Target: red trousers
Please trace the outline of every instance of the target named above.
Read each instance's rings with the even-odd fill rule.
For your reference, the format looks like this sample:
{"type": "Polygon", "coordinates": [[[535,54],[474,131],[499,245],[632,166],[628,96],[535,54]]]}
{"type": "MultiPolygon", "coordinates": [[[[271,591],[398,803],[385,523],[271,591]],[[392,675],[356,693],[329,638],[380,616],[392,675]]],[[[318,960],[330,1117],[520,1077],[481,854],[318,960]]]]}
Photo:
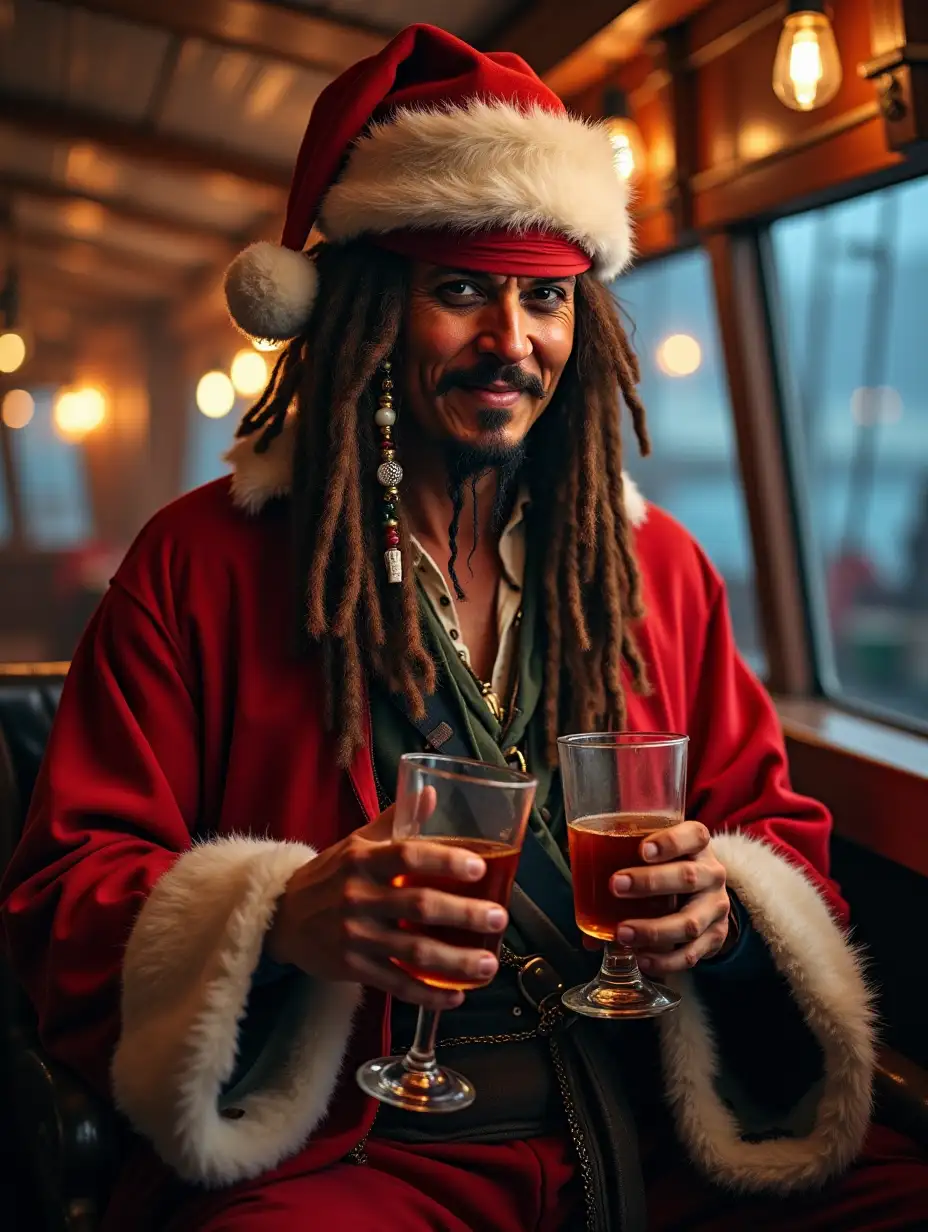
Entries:
{"type": "MultiPolygon", "coordinates": [[[[472,1145],[412,1147],[371,1140],[368,1166],[342,1164],[308,1176],[285,1166],[278,1173],[234,1190],[190,1198],[170,1222],[165,1232],[290,1232],[296,1228],[334,1229],[338,1232],[572,1232],[583,1227],[582,1198],[569,1147],[562,1139],[546,1138],[489,1146],[472,1145]]],[[[860,1159],[846,1175],[814,1194],[783,1199],[730,1197],[700,1178],[683,1160],[681,1148],[666,1139],[643,1150],[650,1232],[880,1232],[915,1232],[928,1229],[928,1157],[907,1139],[883,1127],[873,1127],[860,1159]]]]}

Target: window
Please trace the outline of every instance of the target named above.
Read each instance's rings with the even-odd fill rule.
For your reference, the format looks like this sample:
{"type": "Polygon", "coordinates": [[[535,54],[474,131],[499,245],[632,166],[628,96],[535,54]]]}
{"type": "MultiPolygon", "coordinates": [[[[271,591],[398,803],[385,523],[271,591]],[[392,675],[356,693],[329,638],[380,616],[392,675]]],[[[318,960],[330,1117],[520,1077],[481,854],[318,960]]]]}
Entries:
{"type": "Polygon", "coordinates": [[[81,544],[92,535],[91,514],[82,449],[63,440],[55,433],[52,415],[53,391],[46,389],[33,390],[35,405],[33,418],[26,428],[10,433],[15,468],[19,481],[26,537],[32,546],[44,549],[66,548],[81,544]]]}
{"type": "Polygon", "coordinates": [[[808,541],[809,583],[815,602],[823,680],[829,691],[928,722],[928,312],[921,280],[928,268],[928,180],[904,184],[778,222],[772,229],[772,244],[794,407],[789,421],[808,541]]]}
{"type": "Polygon", "coordinates": [[[247,404],[237,401],[231,412],[219,418],[210,418],[200,413],[193,402],[189,408],[187,443],[183,477],[184,491],[210,482],[229,473],[229,465],[222,460],[223,456],[234,444],[235,432],[247,404]]]}
{"type": "MultiPolygon", "coordinates": [[[[765,660],[757,623],[753,562],[724,369],[717,333],[709,261],[704,251],[693,249],[641,267],[615,281],[612,290],[623,311],[642,370],[641,395],[647,410],[652,444],[651,458],[638,459],[633,443],[626,452],[626,467],[649,499],[672,514],[694,534],[726,580],[736,637],[742,654],[756,671],[763,672],[765,660]]],[[[630,425],[626,425],[625,441],[634,441],[630,425]]]]}

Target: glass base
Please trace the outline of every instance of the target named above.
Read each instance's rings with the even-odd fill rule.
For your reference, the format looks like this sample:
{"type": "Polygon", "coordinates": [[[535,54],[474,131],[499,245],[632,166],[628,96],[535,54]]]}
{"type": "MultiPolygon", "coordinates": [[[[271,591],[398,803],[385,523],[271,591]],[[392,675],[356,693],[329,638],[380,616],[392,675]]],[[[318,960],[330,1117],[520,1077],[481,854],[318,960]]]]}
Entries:
{"type": "Polygon", "coordinates": [[[433,1061],[420,1069],[410,1068],[405,1057],[386,1057],[367,1062],[358,1069],[356,1077],[359,1085],[365,1093],[383,1102],[408,1111],[432,1113],[447,1113],[461,1110],[471,1105],[475,1098],[475,1089],[466,1077],[453,1070],[442,1067],[433,1061]]]}
{"type": "Polygon", "coordinates": [[[677,1008],[681,1001],[681,996],[668,987],[650,981],[638,974],[630,979],[619,981],[604,980],[601,971],[593,981],[570,989],[561,996],[564,1006],[575,1013],[589,1017],[614,1019],[655,1017],[677,1008]]]}

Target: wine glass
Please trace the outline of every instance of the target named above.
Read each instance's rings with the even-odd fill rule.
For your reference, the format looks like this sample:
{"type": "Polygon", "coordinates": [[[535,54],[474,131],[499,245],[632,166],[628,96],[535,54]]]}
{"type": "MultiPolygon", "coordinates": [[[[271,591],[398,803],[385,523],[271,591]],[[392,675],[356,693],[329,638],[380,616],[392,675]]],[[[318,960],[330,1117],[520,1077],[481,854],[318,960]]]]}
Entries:
{"type": "Polygon", "coordinates": [[[577,925],[584,934],[605,942],[602,966],[593,982],[569,989],[562,997],[565,1007],[581,1015],[605,1018],[655,1017],[677,1007],[681,998],[675,991],[642,977],[634,951],[616,940],[616,928],[626,920],[665,917],[676,910],[676,895],[618,898],[610,891],[610,880],[618,870],[644,864],[639,850],[648,834],[683,821],[684,811],[688,737],[655,733],[591,733],[563,737],[558,740],[577,925]]]}
{"type": "MultiPolygon", "coordinates": [[[[424,886],[467,897],[495,902],[507,908],[538,780],[524,774],[476,761],[433,754],[412,754],[401,757],[393,829],[394,841],[416,838],[463,847],[484,859],[487,871],[479,881],[466,883],[429,874],[405,874],[395,879],[396,886],[424,886]]],[[[437,1064],[434,1049],[440,1012],[420,1007],[413,1044],[404,1058],[385,1057],[367,1062],[357,1072],[357,1082],[366,1093],[387,1103],[413,1112],[453,1112],[471,1105],[476,1090],[465,1076],[437,1064]]],[[[498,956],[502,938],[500,933],[481,934],[458,928],[428,926],[400,921],[400,927],[456,946],[485,949],[498,956]]],[[[442,989],[471,990],[488,983],[490,979],[454,980],[393,958],[397,965],[425,984],[442,989]]]]}

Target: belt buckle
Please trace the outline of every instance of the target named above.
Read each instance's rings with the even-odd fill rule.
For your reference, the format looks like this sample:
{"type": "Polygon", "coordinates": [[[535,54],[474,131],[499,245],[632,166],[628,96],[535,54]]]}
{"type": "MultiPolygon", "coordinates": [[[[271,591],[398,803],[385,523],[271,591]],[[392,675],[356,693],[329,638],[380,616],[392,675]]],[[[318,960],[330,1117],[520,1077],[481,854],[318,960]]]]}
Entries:
{"type": "Polygon", "coordinates": [[[527,959],[518,973],[517,980],[522,994],[528,1002],[539,1014],[543,1014],[559,1001],[565,987],[564,982],[550,963],[539,954],[527,959]]]}

